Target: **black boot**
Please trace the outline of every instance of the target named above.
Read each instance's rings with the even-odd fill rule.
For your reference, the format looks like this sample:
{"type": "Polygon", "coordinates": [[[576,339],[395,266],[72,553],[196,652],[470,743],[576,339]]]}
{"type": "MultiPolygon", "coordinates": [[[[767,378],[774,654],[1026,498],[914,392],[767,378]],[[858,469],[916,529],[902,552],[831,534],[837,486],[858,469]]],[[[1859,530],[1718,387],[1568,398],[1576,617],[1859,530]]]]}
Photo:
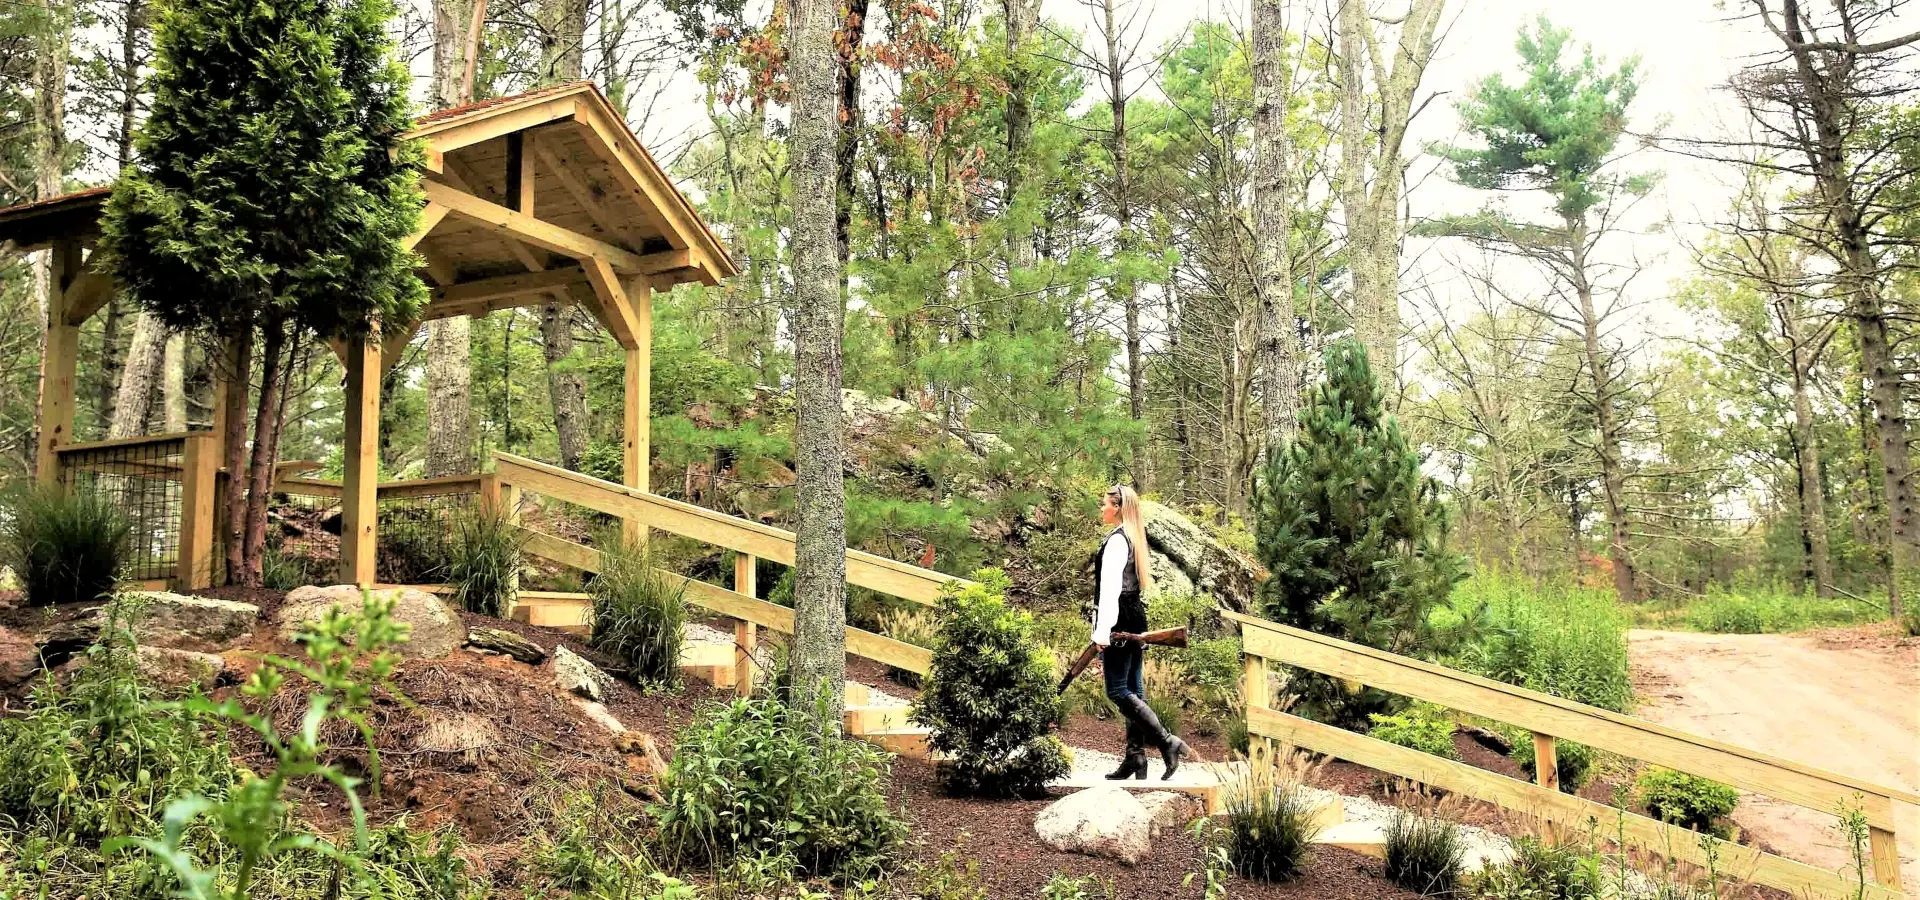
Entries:
{"type": "Polygon", "coordinates": [[[1162,780],[1169,780],[1178,768],[1182,760],[1193,755],[1184,741],[1164,728],[1157,716],[1143,698],[1129,694],[1120,705],[1123,713],[1139,725],[1147,744],[1158,748],[1162,756],[1164,767],[1162,780]]]}
{"type": "Polygon", "coordinates": [[[1148,768],[1144,750],[1143,732],[1136,722],[1129,717],[1126,724],[1126,745],[1124,757],[1118,769],[1104,777],[1108,780],[1124,780],[1128,778],[1145,780],[1148,768]]]}

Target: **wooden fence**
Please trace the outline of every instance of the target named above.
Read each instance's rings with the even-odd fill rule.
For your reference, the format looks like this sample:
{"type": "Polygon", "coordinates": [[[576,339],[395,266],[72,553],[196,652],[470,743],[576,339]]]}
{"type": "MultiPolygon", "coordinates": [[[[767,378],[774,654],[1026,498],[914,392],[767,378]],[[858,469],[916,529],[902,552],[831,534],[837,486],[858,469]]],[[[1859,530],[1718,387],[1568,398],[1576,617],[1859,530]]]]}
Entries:
{"type": "Polygon", "coordinates": [[[1893,803],[1920,803],[1920,796],[1814,768],[1653,723],[1245,615],[1226,612],[1242,629],[1249,734],[1353,762],[1379,771],[1494,804],[1566,829],[1597,831],[1603,839],[1622,835],[1629,845],[1705,869],[1710,852],[1698,833],[1561,792],[1554,783],[1554,742],[1563,739],[1695,775],[1830,814],[1857,809],[1868,822],[1872,881],[1863,886],[1850,877],[1749,847],[1710,839],[1716,870],[1725,876],[1783,890],[1797,896],[1901,898],[1893,803]],[[1269,662],[1310,670],[1518,727],[1533,733],[1540,784],[1532,784],[1271,709],[1269,662]]]}
{"type": "MultiPolygon", "coordinates": [[[[735,621],[735,690],[743,696],[752,692],[753,655],[760,627],[791,635],[794,627],[794,610],[756,598],[754,585],[758,558],[791,565],[794,559],[794,533],[512,455],[494,452],[495,476],[505,509],[515,510],[519,493],[531,492],[736,552],[732,590],[663,570],[659,573],[685,587],[687,601],[735,621]]],[[[850,549],[846,552],[848,582],[926,605],[935,604],[944,586],[963,579],[850,549]]],[[[846,630],[848,652],[907,671],[924,674],[931,668],[930,650],[850,626],[846,630]]],[[[601,564],[601,551],[554,536],[525,529],[527,553],[586,571],[597,571],[601,564]]]]}

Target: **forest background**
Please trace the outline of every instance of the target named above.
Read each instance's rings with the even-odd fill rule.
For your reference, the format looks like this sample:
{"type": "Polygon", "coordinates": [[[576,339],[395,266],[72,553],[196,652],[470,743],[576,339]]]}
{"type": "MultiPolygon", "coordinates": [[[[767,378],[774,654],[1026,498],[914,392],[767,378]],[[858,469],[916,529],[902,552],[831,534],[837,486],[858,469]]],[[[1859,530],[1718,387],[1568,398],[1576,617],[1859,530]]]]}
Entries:
{"type": "MultiPolygon", "coordinates": [[[[1723,591],[1835,597],[1840,609],[1884,611],[1920,535],[1891,509],[1910,508],[1911,309],[1920,140],[1905,3],[1861,4],[1860,42],[1825,54],[1856,63],[1837,75],[1844,179],[1867,234],[1839,235],[1821,182],[1788,140],[1819,111],[1767,93],[1795,70],[1768,3],[1574,4],[1416,0],[1409,4],[1282,3],[1283,172],[1259,151],[1251,24],[1242,5],[857,0],[843,26],[842,184],[849,249],[846,385],[881,426],[855,431],[847,502],[850,543],[952,572],[1003,564],[1028,598],[1066,599],[1095,534],[1090,515],[1103,484],[1127,479],[1250,553],[1251,479],[1275,429],[1272,341],[1285,340],[1293,386],[1314,383],[1323,346],[1350,332],[1366,341],[1393,407],[1447,490],[1453,542],[1482,572],[1615,589],[1626,602],[1668,604],[1723,591]],[[1547,191],[1475,183],[1448,148],[1484,145],[1458,112],[1496,73],[1540,103],[1555,98],[1515,51],[1516,34],[1531,35],[1539,72],[1597,90],[1610,143],[1593,168],[1608,186],[1583,251],[1586,305],[1549,254],[1517,252],[1486,227],[1555,213],[1547,191]],[[1256,182],[1283,177],[1291,330],[1269,328],[1256,182]]],[[[783,5],[685,0],[521,0],[488,4],[472,99],[587,77],[600,84],[729,246],[743,275],[718,288],[683,287],[655,301],[654,483],[662,493],[791,526],[792,386],[783,5]]],[[[422,333],[383,387],[382,473],[393,479],[467,470],[496,448],[618,477],[621,357],[590,319],[536,306],[422,333]]],[[[150,0],[0,0],[0,206],[104,183],[131,161],[154,5],[150,0]]],[[[210,420],[209,350],[114,302],[82,332],[79,440],[199,426],[210,420]]],[[[0,480],[20,481],[30,465],[39,350],[39,261],[0,246],[0,480]]],[[[280,457],[338,463],[341,369],[323,344],[291,340],[280,457]]],[[[404,3],[395,24],[417,77],[421,112],[453,104],[432,47],[473,15],[471,2],[404,3]]]]}

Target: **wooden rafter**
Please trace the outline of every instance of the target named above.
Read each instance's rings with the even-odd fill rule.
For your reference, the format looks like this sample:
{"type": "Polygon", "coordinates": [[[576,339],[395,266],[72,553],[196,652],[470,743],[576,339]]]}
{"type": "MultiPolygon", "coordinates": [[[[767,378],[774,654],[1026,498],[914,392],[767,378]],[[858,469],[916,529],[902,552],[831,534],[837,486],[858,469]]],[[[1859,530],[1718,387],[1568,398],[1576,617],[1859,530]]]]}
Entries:
{"type": "Polygon", "coordinates": [[[421,213],[420,222],[415,231],[404,241],[403,246],[407,249],[412,249],[418,246],[439,223],[446,217],[448,210],[444,205],[429,203],[421,213]]]}
{"type": "Polygon", "coordinates": [[[563,95],[539,100],[528,105],[483,117],[428,125],[411,133],[425,138],[432,149],[445,154],[461,148],[551,122],[570,118],[574,115],[576,104],[572,95],[563,95]]]}
{"type": "Polygon", "coordinates": [[[649,219],[675,249],[692,249],[696,266],[709,286],[717,284],[720,276],[733,271],[730,261],[716,258],[719,247],[686,200],[670,182],[663,171],[638,147],[605,100],[595,95],[577,97],[578,107],[573,122],[588,135],[587,146],[607,163],[617,180],[636,197],[649,219]]]}
{"type": "Polygon", "coordinates": [[[623,348],[631,350],[638,347],[640,339],[646,332],[630,302],[627,292],[614,271],[606,262],[597,258],[582,259],[582,266],[591,284],[600,309],[602,322],[623,348]]]}
{"type": "Polygon", "coordinates": [[[527,132],[527,143],[540,163],[555,178],[595,224],[609,235],[620,239],[630,247],[639,248],[641,244],[621,220],[607,209],[600,192],[582,178],[577,169],[577,163],[570,154],[563,158],[560,154],[566,151],[555,148],[552,141],[540,139],[541,131],[527,132]]]}
{"type": "Polygon", "coordinates": [[[640,255],[482,199],[443,183],[427,179],[423,183],[430,201],[445,204],[452,214],[489,227],[495,232],[534,246],[582,260],[592,258],[602,260],[614,268],[630,272],[639,272],[644,264],[640,255]]]}

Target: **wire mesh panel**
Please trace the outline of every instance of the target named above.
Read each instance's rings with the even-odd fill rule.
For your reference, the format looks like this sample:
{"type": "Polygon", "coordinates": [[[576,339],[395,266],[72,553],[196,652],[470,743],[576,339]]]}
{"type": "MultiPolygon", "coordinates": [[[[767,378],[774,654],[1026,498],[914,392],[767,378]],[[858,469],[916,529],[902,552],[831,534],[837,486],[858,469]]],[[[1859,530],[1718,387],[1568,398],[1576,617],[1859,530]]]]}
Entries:
{"type": "Polygon", "coordinates": [[[446,582],[457,520],[478,501],[474,490],[450,490],[443,493],[410,493],[394,497],[382,496],[377,500],[376,563],[377,578],[384,584],[433,584],[446,582]]]}
{"type": "Polygon", "coordinates": [[[128,578],[141,581],[167,579],[176,573],[181,525],[185,438],[174,434],[146,440],[103,442],[99,445],[77,445],[60,452],[60,477],[63,488],[76,495],[98,498],[120,512],[130,527],[128,578]]]}

